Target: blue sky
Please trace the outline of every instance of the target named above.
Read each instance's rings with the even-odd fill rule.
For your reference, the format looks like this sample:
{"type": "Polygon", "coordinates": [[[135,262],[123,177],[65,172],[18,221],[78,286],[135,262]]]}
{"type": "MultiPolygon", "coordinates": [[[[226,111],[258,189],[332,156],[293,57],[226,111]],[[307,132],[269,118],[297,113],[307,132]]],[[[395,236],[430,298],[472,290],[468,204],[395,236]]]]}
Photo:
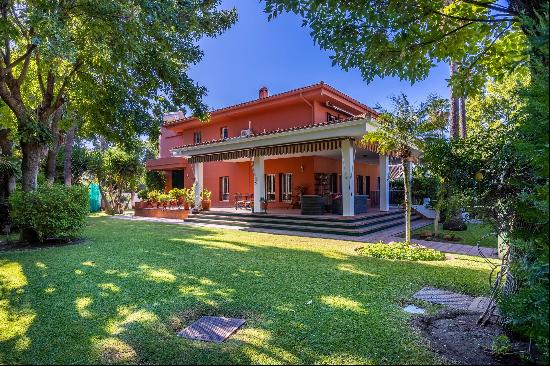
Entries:
{"type": "Polygon", "coordinates": [[[434,92],[444,97],[448,96],[447,81],[449,71],[445,64],[439,65],[433,69],[427,79],[411,86],[409,82],[393,78],[376,79],[369,84],[363,81],[360,73],[356,70],[345,72],[337,66],[333,67],[329,58],[330,52],[321,50],[314,44],[307,28],[301,27],[301,19],[293,14],[285,14],[268,23],[262,4],[255,0],[223,0],[223,8],[236,7],[240,19],[231,29],[217,38],[200,40],[200,45],[205,54],[203,60],[197,65],[192,66],[189,73],[194,80],[208,88],[208,96],[204,99],[211,109],[218,108],[257,98],[259,87],[266,85],[272,94],[323,81],[372,107],[378,103],[388,106],[388,97],[403,91],[414,101],[420,102],[429,94],[434,92]]]}

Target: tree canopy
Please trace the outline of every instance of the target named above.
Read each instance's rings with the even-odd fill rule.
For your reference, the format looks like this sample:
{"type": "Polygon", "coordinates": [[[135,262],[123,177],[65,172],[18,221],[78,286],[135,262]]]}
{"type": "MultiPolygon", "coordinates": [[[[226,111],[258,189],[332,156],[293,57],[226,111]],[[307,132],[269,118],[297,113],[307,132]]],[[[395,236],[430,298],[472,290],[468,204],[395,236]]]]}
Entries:
{"type": "Polygon", "coordinates": [[[527,41],[525,23],[542,15],[545,10],[543,1],[527,2],[512,0],[502,2],[469,0],[462,1],[442,0],[400,0],[394,1],[360,0],[353,1],[341,0],[266,0],[265,10],[271,19],[284,12],[293,12],[303,17],[303,25],[309,27],[314,41],[323,49],[334,51],[331,57],[333,64],[337,64],[345,70],[356,68],[360,70],[365,80],[371,81],[376,77],[395,76],[413,83],[427,77],[430,70],[438,62],[456,61],[461,65],[452,79],[461,90],[459,94],[475,91],[484,83],[486,75],[502,75],[526,63],[529,57],[525,51],[527,41]]]}
{"type": "Polygon", "coordinates": [[[130,134],[146,129],[165,110],[175,108],[191,110],[194,115],[203,118],[207,117],[207,108],[201,100],[206,91],[187,75],[188,66],[201,60],[202,54],[197,42],[202,36],[217,36],[236,21],[236,10],[218,10],[220,1],[122,0],[63,0],[53,1],[33,0],[9,1],[0,2],[0,97],[15,115],[23,154],[23,187],[32,190],[36,185],[36,172],[43,148],[51,139],[52,117],[68,100],[76,113],[89,125],[88,130],[124,141],[130,134]]]}

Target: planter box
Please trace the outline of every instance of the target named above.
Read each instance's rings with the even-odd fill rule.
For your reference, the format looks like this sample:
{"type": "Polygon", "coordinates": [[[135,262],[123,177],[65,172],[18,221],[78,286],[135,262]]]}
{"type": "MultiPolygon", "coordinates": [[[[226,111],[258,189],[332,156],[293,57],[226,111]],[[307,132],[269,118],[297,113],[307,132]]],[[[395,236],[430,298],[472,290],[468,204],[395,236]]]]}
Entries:
{"type": "Polygon", "coordinates": [[[173,209],[151,208],[136,208],[134,212],[135,216],[147,217],[160,218],[177,219],[184,220],[189,216],[189,210],[179,209],[173,209]]]}

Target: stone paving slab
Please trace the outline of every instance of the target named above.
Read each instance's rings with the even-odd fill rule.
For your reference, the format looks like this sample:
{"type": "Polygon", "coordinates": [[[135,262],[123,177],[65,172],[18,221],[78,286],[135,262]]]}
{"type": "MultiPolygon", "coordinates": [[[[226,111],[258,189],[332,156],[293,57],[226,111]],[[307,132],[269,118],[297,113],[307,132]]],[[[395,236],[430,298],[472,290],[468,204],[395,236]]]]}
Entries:
{"type": "Polygon", "coordinates": [[[416,299],[426,301],[432,303],[446,306],[453,309],[468,310],[470,306],[473,302],[474,298],[470,296],[452,292],[430,287],[425,287],[413,295],[413,298],[416,299]]]}

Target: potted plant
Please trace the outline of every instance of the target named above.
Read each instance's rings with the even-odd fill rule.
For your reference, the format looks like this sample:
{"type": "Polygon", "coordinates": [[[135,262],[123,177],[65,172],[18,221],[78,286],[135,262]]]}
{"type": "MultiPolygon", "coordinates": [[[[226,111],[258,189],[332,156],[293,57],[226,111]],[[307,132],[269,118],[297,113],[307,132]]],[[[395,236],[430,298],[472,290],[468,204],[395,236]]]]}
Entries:
{"type": "Polygon", "coordinates": [[[203,210],[208,211],[210,210],[212,192],[205,188],[203,188],[200,194],[201,198],[201,202],[202,208],[203,210]]]}
{"type": "Polygon", "coordinates": [[[171,198],[169,194],[167,194],[163,193],[158,196],[158,201],[161,205],[161,206],[165,208],[168,205],[171,198]]]}
{"type": "Polygon", "coordinates": [[[265,197],[261,197],[260,200],[261,211],[265,213],[267,213],[268,203],[267,199],[265,197]]]}
{"type": "Polygon", "coordinates": [[[145,190],[141,190],[137,193],[137,197],[142,201],[135,202],[134,207],[137,208],[143,208],[146,206],[148,197],[148,191],[144,189],[145,190]]]}
{"type": "Polygon", "coordinates": [[[159,198],[160,194],[160,192],[156,190],[152,190],[154,191],[150,191],[147,195],[148,203],[152,206],[150,207],[156,208],[158,205],[159,198]]]}
{"type": "Polygon", "coordinates": [[[175,205],[180,205],[184,204],[185,200],[186,192],[186,188],[181,189],[179,188],[173,188],[169,193],[171,197],[174,202],[172,203],[175,205]]]}
{"type": "Polygon", "coordinates": [[[195,200],[194,193],[194,184],[192,188],[187,188],[186,191],[184,198],[184,209],[189,210],[189,208],[194,206],[194,198],[195,200]]]}

